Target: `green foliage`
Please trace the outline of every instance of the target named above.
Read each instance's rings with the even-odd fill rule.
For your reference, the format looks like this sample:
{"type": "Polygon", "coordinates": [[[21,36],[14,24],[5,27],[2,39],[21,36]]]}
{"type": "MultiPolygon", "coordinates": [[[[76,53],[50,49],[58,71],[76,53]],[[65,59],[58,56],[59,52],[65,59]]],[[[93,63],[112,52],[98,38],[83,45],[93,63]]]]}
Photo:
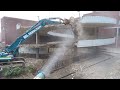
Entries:
{"type": "Polygon", "coordinates": [[[2,71],[3,76],[8,77],[17,76],[22,74],[23,72],[24,74],[24,68],[20,67],[13,67],[9,68],[3,68],[3,73],[2,71]]]}
{"type": "Polygon", "coordinates": [[[35,70],[34,66],[30,65],[26,67],[25,71],[29,73],[34,73],[36,69],[35,70]]]}
{"type": "Polygon", "coordinates": [[[35,69],[31,64],[30,66],[28,66],[24,68],[19,66],[6,68],[3,68],[2,75],[2,76],[6,77],[10,77],[19,76],[22,74],[28,73],[32,73],[36,70],[35,69]]]}

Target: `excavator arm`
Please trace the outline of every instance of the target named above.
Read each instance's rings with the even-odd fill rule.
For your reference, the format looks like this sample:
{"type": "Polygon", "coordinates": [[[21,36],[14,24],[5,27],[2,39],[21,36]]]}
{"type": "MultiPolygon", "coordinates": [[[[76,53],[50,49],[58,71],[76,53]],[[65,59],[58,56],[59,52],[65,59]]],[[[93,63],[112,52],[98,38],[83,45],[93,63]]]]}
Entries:
{"type": "Polygon", "coordinates": [[[19,45],[25,41],[34,34],[38,31],[42,29],[40,28],[42,28],[47,25],[59,24],[63,23],[65,23],[60,21],[62,20],[63,21],[63,19],[57,18],[51,18],[47,19],[43,19],[39,21],[29,29],[22,35],[15,40],[11,45],[5,48],[3,52],[0,53],[0,57],[9,55],[9,53],[12,53],[14,56],[16,53],[17,48],[18,50],[19,45]],[[59,21],[54,21],[57,19],[59,19],[59,21]]]}
{"type": "Polygon", "coordinates": [[[39,21],[29,29],[23,34],[14,41],[11,45],[6,47],[1,53],[0,51],[0,69],[1,67],[1,66],[5,65],[10,66],[8,65],[12,66],[10,65],[14,66],[12,65],[16,64],[14,65],[19,64],[21,65],[21,63],[24,68],[25,64],[25,59],[22,57],[16,57],[17,53],[18,53],[19,45],[26,41],[26,40],[37,32],[37,31],[42,30],[43,27],[47,25],[60,24],[68,24],[68,22],[65,22],[67,21],[60,18],[50,18],[48,19],[43,19],[39,21]],[[58,20],[60,21],[55,21],[58,20]]]}

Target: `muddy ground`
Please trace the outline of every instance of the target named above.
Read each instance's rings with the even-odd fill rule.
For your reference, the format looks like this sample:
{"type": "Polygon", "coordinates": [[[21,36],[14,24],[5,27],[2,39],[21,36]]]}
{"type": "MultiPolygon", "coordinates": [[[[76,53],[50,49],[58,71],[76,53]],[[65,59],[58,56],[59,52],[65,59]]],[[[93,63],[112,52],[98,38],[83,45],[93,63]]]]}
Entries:
{"type": "Polygon", "coordinates": [[[103,51],[100,53],[91,57],[91,58],[86,59],[82,59],[76,63],[74,63],[68,66],[53,73],[47,78],[50,79],[77,79],[120,79],[120,51],[119,51],[120,49],[113,48],[109,48],[109,52],[103,51]],[[115,52],[110,52],[110,50],[113,51],[115,52]]]}
{"type": "MultiPolygon", "coordinates": [[[[102,51],[101,53],[88,56],[83,58],[79,58],[79,60],[74,62],[75,63],[73,63],[55,71],[51,73],[49,77],[46,77],[46,79],[120,79],[120,53],[119,51],[120,49],[113,49],[111,50],[115,53],[111,52],[102,51]]],[[[26,58],[26,66],[32,65],[36,68],[36,72],[44,65],[47,60],[39,59],[30,58],[26,58]]],[[[9,78],[12,79],[33,79],[36,73],[27,73],[27,74],[19,76],[20,77],[9,78]]],[[[112,49],[110,49],[108,49],[110,50],[112,49]]]]}

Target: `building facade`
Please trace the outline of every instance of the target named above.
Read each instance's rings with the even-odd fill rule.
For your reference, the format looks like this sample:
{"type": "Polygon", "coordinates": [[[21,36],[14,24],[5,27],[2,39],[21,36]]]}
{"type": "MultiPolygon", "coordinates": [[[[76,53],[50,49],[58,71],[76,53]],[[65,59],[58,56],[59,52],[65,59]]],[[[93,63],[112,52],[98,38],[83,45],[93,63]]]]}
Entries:
{"type": "Polygon", "coordinates": [[[94,11],[91,13],[85,14],[82,18],[84,19],[85,17],[88,21],[89,19],[89,24],[92,23],[90,26],[93,25],[94,25],[94,26],[98,24],[97,29],[99,29],[95,31],[97,31],[97,36],[96,40],[97,38],[100,39],[106,39],[115,38],[115,43],[108,45],[109,46],[116,47],[120,47],[120,31],[119,29],[120,25],[119,21],[120,23],[120,11],[94,11]]]}
{"type": "MultiPolygon", "coordinates": [[[[19,28],[22,26],[23,27],[28,27],[33,25],[37,22],[35,21],[27,20],[15,18],[9,17],[3,17],[1,20],[1,41],[4,42],[4,43],[9,45],[10,44],[16,40],[18,36],[19,37],[20,36],[19,31],[20,33],[19,29],[20,30],[19,28]]],[[[31,37],[34,38],[35,38],[35,36],[31,37]]]]}

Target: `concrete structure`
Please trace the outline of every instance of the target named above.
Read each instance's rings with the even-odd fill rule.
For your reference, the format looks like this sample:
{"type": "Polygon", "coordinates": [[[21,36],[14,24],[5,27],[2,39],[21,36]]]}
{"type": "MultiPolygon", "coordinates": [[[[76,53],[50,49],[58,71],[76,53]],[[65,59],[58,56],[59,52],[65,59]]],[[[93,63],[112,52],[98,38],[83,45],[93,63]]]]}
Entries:
{"type": "MultiPolygon", "coordinates": [[[[47,34],[49,33],[47,32],[52,31],[56,32],[61,33],[69,32],[71,28],[69,27],[71,26],[59,25],[55,25],[57,26],[51,25],[49,25],[44,27],[39,31],[38,32],[38,39],[39,37],[38,41],[38,45],[35,44],[35,38],[34,41],[30,44],[26,43],[21,45],[20,49],[19,50],[19,51],[21,55],[25,54],[23,55],[28,56],[35,57],[35,53],[39,52],[37,53],[39,53],[39,58],[44,58],[44,56],[47,57],[51,55],[56,49],[61,42],[62,38],[57,37],[57,36],[47,34]]],[[[25,31],[28,29],[23,28],[22,27],[20,31],[25,31]]]]}
{"type": "MultiPolygon", "coordinates": [[[[119,41],[120,43],[120,33],[119,35],[120,31],[119,29],[120,25],[119,23],[120,21],[120,12],[118,11],[93,11],[93,13],[86,14],[82,17],[85,18],[90,17],[94,17],[90,20],[93,21],[97,20],[97,22],[104,22],[102,23],[107,26],[100,26],[98,28],[98,32],[97,30],[98,34],[98,38],[100,39],[104,39],[115,38],[115,43],[111,44],[113,45],[107,45],[111,47],[111,46],[114,47],[119,47],[120,45],[119,41]],[[111,21],[111,23],[115,23],[110,25],[107,23],[106,23],[105,22],[105,18],[108,19],[108,18],[112,18],[111,20],[109,19],[109,24],[111,21]],[[101,18],[104,17],[104,20],[101,18]],[[99,17],[98,19],[96,18],[99,17]],[[107,25],[106,24],[108,24],[108,27],[107,25]]],[[[103,42],[105,42],[104,40],[103,42]]]]}

